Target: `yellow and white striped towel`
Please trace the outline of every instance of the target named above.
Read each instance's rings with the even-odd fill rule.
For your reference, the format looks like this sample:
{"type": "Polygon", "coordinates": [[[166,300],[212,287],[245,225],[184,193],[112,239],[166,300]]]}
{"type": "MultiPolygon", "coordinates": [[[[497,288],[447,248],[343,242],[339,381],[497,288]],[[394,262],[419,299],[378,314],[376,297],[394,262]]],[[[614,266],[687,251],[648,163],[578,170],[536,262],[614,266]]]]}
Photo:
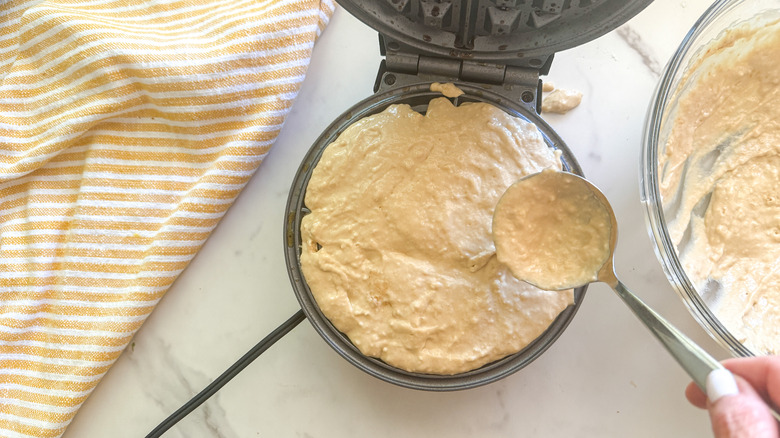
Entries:
{"type": "Polygon", "coordinates": [[[171,284],[197,252],[272,146],[303,80],[314,41],[328,21],[335,4],[327,0],[0,0],[0,437],[60,437],[78,409],[127,344],[171,284]]]}

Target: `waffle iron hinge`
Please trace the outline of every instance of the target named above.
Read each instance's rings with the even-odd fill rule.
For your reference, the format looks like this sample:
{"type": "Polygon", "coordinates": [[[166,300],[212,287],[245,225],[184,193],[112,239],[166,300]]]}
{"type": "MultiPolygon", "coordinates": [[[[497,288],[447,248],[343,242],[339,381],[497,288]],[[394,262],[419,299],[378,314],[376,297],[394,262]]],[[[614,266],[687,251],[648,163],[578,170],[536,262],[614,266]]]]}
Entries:
{"type": "Polygon", "coordinates": [[[446,58],[397,52],[387,51],[384,59],[381,63],[373,91],[384,91],[418,83],[422,80],[441,82],[465,82],[495,91],[516,102],[526,104],[538,113],[541,109],[541,85],[540,74],[546,74],[552,59],[552,54],[541,68],[535,68],[480,62],[464,59],[446,58]]]}

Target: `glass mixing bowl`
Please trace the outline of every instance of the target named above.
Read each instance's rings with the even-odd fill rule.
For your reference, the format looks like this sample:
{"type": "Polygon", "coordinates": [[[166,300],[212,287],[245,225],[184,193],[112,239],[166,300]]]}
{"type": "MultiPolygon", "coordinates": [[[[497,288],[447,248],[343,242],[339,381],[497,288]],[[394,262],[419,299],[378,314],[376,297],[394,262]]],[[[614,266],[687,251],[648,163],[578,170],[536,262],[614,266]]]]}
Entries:
{"type": "Polygon", "coordinates": [[[650,105],[645,126],[640,179],[641,197],[646,207],[646,216],[650,235],[655,245],[656,253],[670,282],[679,294],[696,320],[709,332],[712,337],[735,356],[749,356],[755,354],[734,336],[719,320],[705,302],[682,266],[677,249],[672,241],[664,214],[664,207],[659,188],[658,157],[662,155],[675,114],[673,110],[677,107],[678,91],[684,88],[682,81],[689,73],[695,75],[694,67],[696,60],[706,54],[706,46],[725,30],[748,20],[756,24],[777,20],[780,6],[777,0],[718,0],[698,20],[683,40],[663,72],[650,105]]]}

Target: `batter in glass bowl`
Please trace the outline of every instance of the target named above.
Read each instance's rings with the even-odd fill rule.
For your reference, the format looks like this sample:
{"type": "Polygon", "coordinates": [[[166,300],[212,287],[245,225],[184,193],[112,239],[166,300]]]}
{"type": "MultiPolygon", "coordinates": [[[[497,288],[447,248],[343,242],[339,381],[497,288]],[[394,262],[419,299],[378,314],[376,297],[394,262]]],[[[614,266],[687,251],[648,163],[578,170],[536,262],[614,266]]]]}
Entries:
{"type": "Polygon", "coordinates": [[[741,25],[726,32],[710,45],[681,81],[676,104],[665,118],[670,124],[669,136],[659,160],[660,187],[668,226],[687,275],[723,325],[747,347],[756,353],[780,354],[780,21],[761,26],[741,25]]]}

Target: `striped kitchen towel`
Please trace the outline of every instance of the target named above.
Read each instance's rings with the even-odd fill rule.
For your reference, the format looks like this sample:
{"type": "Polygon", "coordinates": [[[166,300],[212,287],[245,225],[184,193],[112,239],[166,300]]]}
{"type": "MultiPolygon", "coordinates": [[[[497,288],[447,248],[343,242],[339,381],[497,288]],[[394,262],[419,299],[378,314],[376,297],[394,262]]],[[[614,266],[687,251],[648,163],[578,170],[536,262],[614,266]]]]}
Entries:
{"type": "Polygon", "coordinates": [[[170,285],[192,259],[270,149],[300,87],[314,43],[334,10],[332,0],[0,0],[0,437],[60,437],[87,396],[111,366],[170,285]]]}

